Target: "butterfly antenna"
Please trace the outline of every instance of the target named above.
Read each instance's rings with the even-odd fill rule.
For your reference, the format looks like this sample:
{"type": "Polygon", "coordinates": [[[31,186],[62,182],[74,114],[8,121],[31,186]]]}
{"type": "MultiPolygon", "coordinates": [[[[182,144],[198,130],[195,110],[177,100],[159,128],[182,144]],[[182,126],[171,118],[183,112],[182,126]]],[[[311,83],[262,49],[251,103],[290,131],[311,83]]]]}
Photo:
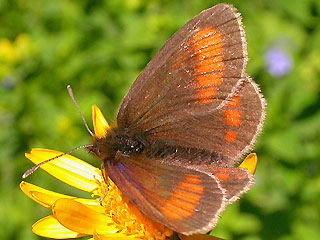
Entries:
{"type": "Polygon", "coordinates": [[[78,113],[79,112],[85,126],[87,130],[91,136],[94,136],[93,132],[92,132],[88,126],[88,125],[78,105],[74,97],[71,86],[69,85],[68,84],[67,88],[69,95],[77,109],[78,109],[78,113]]]}
{"type": "Polygon", "coordinates": [[[30,169],[25,172],[22,177],[24,179],[26,178],[33,173],[40,167],[45,164],[51,161],[59,158],[68,154],[72,154],[71,153],[80,149],[88,147],[92,147],[94,145],[90,144],[87,144],[89,145],[85,145],[77,147],[69,151],[70,152],[60,154],[52,158],[46,160],[34,166],[30,169]]]}

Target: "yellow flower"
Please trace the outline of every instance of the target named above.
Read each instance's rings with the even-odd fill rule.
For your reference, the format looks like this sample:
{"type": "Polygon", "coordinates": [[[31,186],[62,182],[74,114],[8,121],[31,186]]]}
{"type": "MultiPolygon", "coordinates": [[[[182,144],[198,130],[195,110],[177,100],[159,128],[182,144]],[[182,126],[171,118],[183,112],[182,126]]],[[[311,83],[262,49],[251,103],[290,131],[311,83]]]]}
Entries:
{"type": "MultiPolygon", "coordinates": [[[[20,187],[25,194],[36,202],[52,211],[52,215],[46,217],[41,219],[32,226],[32,231],[39,236],[58,239],[64,239],[90,236],[94,239],[104,240],[109,239],[148,239],[153,240],[170,239],[173,235],[173,231],[167,228],[161,224],[153,221],[138,210],[122,193],[112,181],[108,179],[109,187],[105,182],[101,170],[77,158],[70,155],[64,155],[56,159],[41,166],[42,169],[59,180],[81,190],[91,193],[92,199],[79,198],[61,194],[50,191],[26,182],[21,182],[20,187]]],[[[99,109],[94,105],[92,114],[95,136],[100,138],[105,136],[109,127],[107,122],[99,109]]],[[[61,154],[61,152],[44,149],[32,149],[31,153],[25,156],[34,163],[38,164],[61,154]]],[[[256,161],[251,160],[257,156],[252,156],[249,163],[245,161],[239,166],[248,169],[250,173],[254,172],[256,161]]],[[[203,235],[196,235],[192,236],[179,236],[184,240],[198,239],[218,239],[211,236],[203,235]]]]}
{"type": "MultiPolygon", "coordinates": [[[[23,192],[32,199],[43,206],[52,210],[53,215],[44,218],[35,223],[32,228],[33,232],[38,235],[51,238],[71,238],[91,235],[96,239],[165,239],[174,233],[162,225],[155,222],[145,216],[134,206],[129,201],[119,190],[109,178],[108,194],[105,194],[107,186],[101,174],[101,170],[90,165],[77,158],[70,155],[65,155],[55,160],[50,162],[42,166],[42,169],[58,179],[72,186],[84,191],[89,192],[98,198],[88,199],[80,198],[64,195],[49,191],[26,182],[22,182],[20,186],[23,192]]],[[[60,152],[44,149],[33,149],[30,154],[26,154],[27,158],[36,164],[61,154],[60,152]]]]}
{"type": "MultiPolygon", "coordinates": [[[[95,239],[164,239],[173,236],[173,231],[150,219],[139,211],[122,193],[110,179],[108,179],[109,185],[107,195],[106,192],[107,186],[102,175],[101,170],[90,165],[77,158],[70,155],[65,155],[41,166],[42,169],[58,179],[74,187],[92,194],[93,199],[85,199],[64,195],[49,191],[26,182],[22,182],[20,186],[23,192],[32,199],[43,206],[52,210],[53,215],[44,218],[35,223],[32,228],[33,232],[38,235],[51,238],[72,238],[90,235],[95,239]]],[[[109,126],[97,106],[93,106],[93,119],[95,134],[98,137],[104,137],[109,126]]],[[[37,164],[61,154],[61,152],[44,149],[33,149],[30,154],[26,154],[26,157],[34,163],[37,164]]]]}

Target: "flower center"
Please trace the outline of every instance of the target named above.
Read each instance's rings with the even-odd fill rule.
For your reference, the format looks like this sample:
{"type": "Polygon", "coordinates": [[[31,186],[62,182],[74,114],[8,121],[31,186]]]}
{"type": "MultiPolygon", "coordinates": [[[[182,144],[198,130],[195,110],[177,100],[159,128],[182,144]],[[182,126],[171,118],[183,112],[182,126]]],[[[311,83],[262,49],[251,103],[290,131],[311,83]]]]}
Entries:
{"type": "Polygon", "coordinates": [[[158,240],[162,240],[169,239],[173,235],[173,231],[167,228],[159,223],[155,222],[145,215],[139,210],[130,202],[109,178],[109,185],[107,194],[105,197],[105,192],[107,188],[107,184],[104,182],[100,182],[100,197],[103,198],[102,205],[105,209],[106,214],[109,215],[117,226],[120,232],[129,235],[134,235],[142,239],[158,240]]]}

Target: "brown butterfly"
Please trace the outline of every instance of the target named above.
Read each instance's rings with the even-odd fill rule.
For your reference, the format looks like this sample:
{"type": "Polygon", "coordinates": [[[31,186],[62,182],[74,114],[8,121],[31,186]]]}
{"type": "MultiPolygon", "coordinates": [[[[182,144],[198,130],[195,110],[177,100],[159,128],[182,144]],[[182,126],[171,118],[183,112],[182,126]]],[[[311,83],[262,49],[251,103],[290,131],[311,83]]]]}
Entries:
{"type": "Polygon", "coordinates": [[[116,184],[119,188],[143,213],[177,232],[185,234],[203,233],[212,229],[217,223],[219,216],[226,206],[233,202],[249,189],[254,182],[254,178],[247,170],[235,167],[243,155],[249,152],[261,130],[265,116],[266,103],[257,85],[245,72],[248,59],[245,34],[241,21],[241,16],[232,5],[220,4],[202,12],[191,20],[176,33],[169,40],[141,73],[121,103],[117,118],[117,125],[109,130],[105,138],[94,137],[93,146],[87,148],[102,160],[106,173],[116,184]]]}

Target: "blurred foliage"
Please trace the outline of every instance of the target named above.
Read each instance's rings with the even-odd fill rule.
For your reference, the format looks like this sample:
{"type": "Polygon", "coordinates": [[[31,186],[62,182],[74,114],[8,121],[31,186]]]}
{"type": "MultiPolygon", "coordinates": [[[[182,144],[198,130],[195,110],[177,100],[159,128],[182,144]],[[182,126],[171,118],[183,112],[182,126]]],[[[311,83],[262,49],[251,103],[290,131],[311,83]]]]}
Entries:
{"type": "MultiPolygon", "coordinates": [[[[0,239],[40,239],[31,232],[31,224],[50,213],[23,195],[18,186],[22,173],[33,165],[24,158],[24,153],[35,147],[42,147],[65,151],[90,142],[90,136],[85,130],[78,114],[66,91],[66,85],[70,83],[87,120],[91,119],[91,105],[98,104],[110,122],[115,117],[118,105],[135,78],[170,36],[200,11],[219,3],[212,0],[195,1],[187,0],[176,1],[160,0],[98,0],[94,1],[54,0],[0,0],[0,123],[2,127],[0,135],[0,230],[0,239]]],[[[221,238],[254,240],[267,239],[319,239],[320,233],[320,66],[320,0],[283,0],[225,1],[236,6],[242,14],[247,33],[249,57],[248,73],[259,83],[268,103],[267,118],[263,134],[259,137],[256,151],[259,157],[258,169],[256,174],[257,182],[253,189],[238,202],[228,207],[212,234],[221,238]],[[265,55],[274,47],[282,48],[293,66],[280,76],[268,71],[265,55]]],[[[49,189],[70,194],[82,194],[39,171],[29,177],[28,181],[49,189]]],[[[99,166],[99,162],[83,151],[74,154],[99,166]]]]}

